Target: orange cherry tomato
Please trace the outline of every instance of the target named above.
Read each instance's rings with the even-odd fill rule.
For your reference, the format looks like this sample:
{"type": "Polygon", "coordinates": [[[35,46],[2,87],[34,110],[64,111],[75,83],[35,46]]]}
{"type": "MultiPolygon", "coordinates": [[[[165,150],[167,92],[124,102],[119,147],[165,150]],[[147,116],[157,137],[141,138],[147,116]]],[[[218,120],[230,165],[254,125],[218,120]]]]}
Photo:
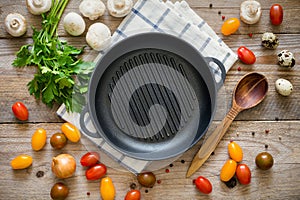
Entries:
{"type": "Polygon", "coordinates": [[[227,160],[225,164],[223,166],[221,170],[220,177],[221,180],[225,182],[229,181],[234,175],[236,171],[237,164],[236,161],[235,161],[231,159],[228,160],[227,160]]]}
{"type": "Polygon", "coordinates": [[[47,137],[45,129],[41,128],[38,128],[34,133],[32,136],[31,141],[31,145],[33,150],[38,151],[40,150],[45,146],[47,137]]]}
{"type": "Polygon", "coordinates": [[[141,198],[141,194],[139,190],[132,190],[128,191],[124,199],[125,200],[140,200],[141,198]]]}
{"type": "Polygon", "coordinates": [[[236,176],[238,180],[241,184],[249,184],[251,181],[251,172],[249,168],[246,164],[238,164],[236,170],[236,176]]]}
{"type": "Polygon", "coordinates": [[[13,104],[12,109],[13,112],[16,118],[22,121],[24,121],[28,120],[29,113],[27,107],[21,102],[17,102],[13,104]]]}
{"type": "Polygon", "coordinates": [[[100,188],[100,192],[102,199],[103,200],[114,200],[115,196],[115,188],[112,181],[110,177],[105,177],[101,179],[100,188]]]}
{"type": "Polygon", "coordinates": [[[80,132],[77,128],[77,127],[70,123],[67,122],[65,123],[61,126],[61,131],[64,133],[68,140],[70,140],[72,142],[78,142],[80,140],[81,136],[80,132]]]}
{"type": "Polygon", "coordinates": [[[242,161],[243,157],[243,153],[242,149],[236,142],[232,141],[228,144],[228,151],[230,158],[237,162],[238,162],[242,161]]]}
{"type": "Polygon", "coordinates": [[[14,169],[23,169],[27,168],[31,165],[33,160],[31,156],[30,155],[22,154],[14,158],[11,162],[11,167],[14,169]]]}
{"type": "Polygon", "coordinates": [[[223,23],[221,30],[222,34],[226,36],[230,35],[236,32],[238,29],[240,25],[240,22],[238,18],[231,18],[227,20],[223,23]]]}
{"type": "Polygon", "coordinates": [[[239,47],[237,51],[238,57],[243,63],[250,65],[255,63],[256,59],[256,57],[254,53],[250,50],[244,46],[240,46],[242,47],[239,47]]]}
{"type": "Polygon", "coordinates": [[[202,176],[199,176],[194,182],[196,186],[199,191],[205,194],[208,194],[212,192],[212,185],[208,179],[202,176]]]}
{"type": "Polygon", "coordinates": [[[270,9],[270,19],[272,24],[275,25],[280,25],[282,23],[283,19],[283,9],[281,5],[279,4],[273,4],[270,9]]]}

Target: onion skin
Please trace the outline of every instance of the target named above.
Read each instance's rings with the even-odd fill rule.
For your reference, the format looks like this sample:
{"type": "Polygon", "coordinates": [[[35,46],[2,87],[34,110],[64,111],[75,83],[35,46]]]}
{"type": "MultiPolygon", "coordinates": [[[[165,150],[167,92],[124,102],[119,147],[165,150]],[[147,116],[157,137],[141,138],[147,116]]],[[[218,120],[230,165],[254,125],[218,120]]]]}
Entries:
{"type": "Polygon", "coordinates": [[[52,158],[52,171],[57,177],[62,179],[72,177],[76,170],[76,161],[74,157],[68,154],[61,154],[52,158]]]}

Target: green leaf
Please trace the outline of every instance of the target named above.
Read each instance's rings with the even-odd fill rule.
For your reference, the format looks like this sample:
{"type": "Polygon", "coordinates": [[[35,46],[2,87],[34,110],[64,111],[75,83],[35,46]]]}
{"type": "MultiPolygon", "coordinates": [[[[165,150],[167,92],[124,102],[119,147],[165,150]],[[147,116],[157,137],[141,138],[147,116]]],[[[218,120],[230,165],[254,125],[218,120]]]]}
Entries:
{"type": "Polygon", "coordinates": [[[32,46],[29,44],[27,45],[22,46],[20,50],[18,51],[16,55],[17,55],[16,59],[13,61],[12,65],[16,67],[22,67],[30,64],[31,62],[31,53],[28,48],[32,46]]]}

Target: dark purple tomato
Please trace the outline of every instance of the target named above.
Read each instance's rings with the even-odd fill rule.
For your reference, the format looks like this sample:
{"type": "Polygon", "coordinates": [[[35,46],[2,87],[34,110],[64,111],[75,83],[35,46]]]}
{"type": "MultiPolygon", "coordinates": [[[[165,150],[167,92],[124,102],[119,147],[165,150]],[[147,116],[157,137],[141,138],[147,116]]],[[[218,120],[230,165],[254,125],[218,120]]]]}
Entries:
{"type": "Polygon", "coordinates": [[[151,172],[144,172],[142,173],[141,173],[137,175],[137,179],[140,184],[145,187],[153,187],[156,181],[156,179],[155,175],[151,172]]]}
{"type": "Polygon", "coordinates": [[[272,155],[267,152],[261,152],[263,153],[259,153],[256,157],[255,162],[258,168],[262,169],[263,170],[267,170],[271,168],[273,166],[274,160],[272,156],[272,155]]]}
{"type": "Polygon", "coordinates": [[[51,189],[50,195],[53,200],[62,200],[66,199],[69,193],[69,189],[64,183],[58,182],[59,183],[55,183],[51,189]]]}
{"type": "Polygon", "coordinates": [[[50,141],[51,146],[55,149],[60,149],[64,147],[67,143],[67,139],[65,135],[62,133],[58,133],[60,132],[56,133],[55,133],[51,136],[50,141]]]}

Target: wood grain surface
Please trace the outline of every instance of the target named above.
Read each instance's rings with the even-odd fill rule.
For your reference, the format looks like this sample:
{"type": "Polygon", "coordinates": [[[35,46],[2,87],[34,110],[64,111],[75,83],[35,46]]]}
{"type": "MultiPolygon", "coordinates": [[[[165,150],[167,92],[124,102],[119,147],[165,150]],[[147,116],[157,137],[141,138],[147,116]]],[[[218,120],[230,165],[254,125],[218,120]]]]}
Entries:
{"type": "MultiPolygon", "coordinates": [[[[154,172],[157,179],[161,181],[152,188],[145,188],[139,185],[135,175],[125,170],[120,170],[118,165],[107,159],[108,175],[112,178],[116,188],[116,200],[122,200],[129,189],[131,183],[135,183],[142,194],[142,199],[150,200],[171,199],[265,199],[300,199],[300,69],[300,0],[277,0],[284,7],[284,22],[279,26],[272,26],[269,19],[269,9],[275,1],[271,0],[258,1],[262,4],[262,17],[258,24],[250,25],[242,24],[235,34],[226,37],[221,34],[222,16],[228,17],[239,17],[239,10],[242,0],[187,0],[193,10],[203,18],[234,52],[241,45],[246,46],[255,53],[257,60],[254,65],[245,65],[238,61],[228,72],[224,87],[226,94],[224,98],[224,104],[231,105],[231,95],[236,83],[244,74],[254,71],[264,74],[267,78],[269,83],[269,91],[265,100],[255,108],[246,110],[239,114],[212,155],[204,165],[190,178],[184,177],[194,155],[200,147],[202,140],[169,166],[154,172]],[[219,178],[220,169],[228,158],[227,145],[231,139],[236,140],[244,151],[244,158],[242,162],[248,165],[252,173],[252,179],[249,185],[238,185],[230,190],[219,178]],[[255,165],[255,156],[261,151],[267,151],[273,155],[275,162],[273,167],[266,171],[259,170],[255,165]],[[277,65],[277,53],[284,49],[292,51],[296,59],[296,66],[292,69],[285,69],[277,65]],[[289,79],[295,87],[291,96],[287,97],[280,96],[275,90],[274,82],[279,78],[289,79]],[[276,50],[267,50],[261,46],[261,34],[268,31],[274,33],[278,36],[280,44],[276,50]],[[208,195],[201,194],[193,184],[193,180],[201,175],[206,177],[212,182],[213,192],[208,195]],[[250,32],[253,36],[249,37],[250,32]]],[[[28,29],[27,33],[19,38],[13,38],[5,31],[3,23],[7,14],[14,12],[22,13],[28,21],[28,26],[40,27],[41,17],[31,15],[27,10],[25,0],[16,1],[6,0],[0,0],[0,7],[0,153],[0,199],[27,199],[50,199],[50,190],[53,184],[59,181],[66,183],[70,189],[69,199],[101,199],[99,191],[99,181],[87,181],[84,174],[85,170],[79,163],[79,158],[94,146],[84,138],[78,143],[68,143],[66,147],[61,150],[53,150],[49,143],[49,139],[52,134],[60,131],[60,127],[63,122],[55,113],[59,105],[49,108],[29,95],[26,84],[32,79],[35,72],[35,67],[15,68],[11,65],[16,53],[22,45],[31,43],[32,30],[28,29]],[[78,167],[75,176],[64,180],[55,178],[50,167],[52,157],[62,152],[74,155],[77,160],[78,167]],[[39,126],[47,130],[47,144],[41,152],[35,152],[31,149],[30,140],[33,133],[39,126]],[[12,170],[10,164],[11,159],[23,152],[33,156],[34,161],[32,166],[24,170],[12,170]],[[11,106],[16,101],[22,101],[27,105],[30,115],[29,120],[21,123],[12,115],[11,106]],[[44,171],[43,177],[36,177],[39,171],[44,171]]],[[[72,37],[68,35],[60,24],[58,28],[58,33],[61,39],[65,39],[72,45],[79,47],[86,45],[85,38],[86,31],[81,37],[72,37]]],[[[107,13],[97,21],[108,25],[113,33],[123,19],[114,18],[107,13]]],[[[64,14],[71,11],[79,13],[78,7],[81,1],[71,0],[64,14]]],[[[83,58],[93,60],[98,54],[87,46],[83,58]]],[[[215,128],[223,116],[218,116],[211,128],[215,128]]],[[[87,27],[93,23],[85,18],[87,27]]]]}

